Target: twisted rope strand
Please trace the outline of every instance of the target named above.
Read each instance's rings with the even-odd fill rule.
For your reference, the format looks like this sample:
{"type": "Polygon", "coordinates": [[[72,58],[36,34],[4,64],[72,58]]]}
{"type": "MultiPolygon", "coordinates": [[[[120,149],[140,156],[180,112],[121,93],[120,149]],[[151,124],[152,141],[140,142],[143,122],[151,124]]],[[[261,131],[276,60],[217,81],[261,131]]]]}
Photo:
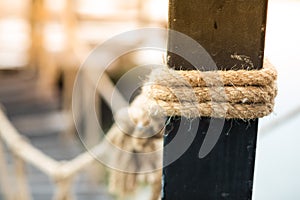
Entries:
{"type": "MultiPolygon", "coordinates": [[[[117,118],[118,124],[124,126],[115,134],[111,137],[114,144],[127,151],[137,153],[154,152],[162,146],[163,129],[165,120],[165,116],[183,116],[188,118],[205,117],[251,119],[264,117],[272,112],[274,104],[274,99],[277,93],[276,82],[277,73],[273,66],[266,61],[264,67],[260,70],[246,71],[248,70],[204,72],[195,71],[177,71],[169,69],[162,69],[154,70],[150,76],[148,81],[144,85],[141,94],[136,97],[126,112],[120,112],[117,118]],[[121,134],[122,130],[127,132],[131,135],[121,134]]],[[[110,188],[114,191],[120,194],[132,193],[137,186],[140,174],[129,174],[121,172],[113,171],[111,175],[110,188]]],[[[116,158],[116,162],[127,166],[131,169],[141,169],[143,165],[158,164],[153,160],[140,162],[133,156],[126,157],[122,159],[123,154],[116,158]]],[[[154,172],[146,175],[146,181],[153,185],[154,192],[152,198],[157,199],[160,193],[161,173],[154,172]]]]}
{"type": "Polygon", "coordinates": [[[154,82],[159,85],[166,86],[180,86],[178,80],[174,79],[174,73],[178,74],[178,76],[183,78],[191,87],[197,87],[214,86],[216,83],[216,77],[220,77],[219,78],[222,82],[224,86],[260,86],[269,85],[277,79],[277,74],[276,70],[272,64],[267,60],[265,60],[263,68],[259,70],[230,70],[204,71],[192,70],[188,71],[176,70],[176,71],[168,68],[155,70],[152,73],[149,79],[149,82],[154,82]]]}
{"type": "MultiPolygon", "coordinates": [[[[251,86],[245,87],[238,86],[236,87],[225,87],[221,89],[224,89],[225,94],[223,96],[222,91],[221,92],[219,87],[194,87],[193,90],[198,102],[205,102],[212,101],[216,102],[245,103],[259,103],[268,102],[272,100],[276,96],[276,92],[273,87],[269,86],[259,87],[255,86],[251,86]],[[245,97],[242,100],[241,96],[245,97]]],[[[190,97],[184,95],[184,93],[187,88],[183,87],[173,88],[166,87],[159,85],[152,85],[150,90],[147,91],[149,96],[155,100],[160,100],[168,102],[168,101],[181,102],[191,101],[190,97]]]]}
{"type": "Polygon", "coordinates": [[[148,81],[143,88],[141,96],[145,96],[146,103],[144,99],[143,105],[148,106],[150,114],[156,113],[169,116],[183,116],[188,118],[203,117],[238,118],[243,119],[249,119],[260,118],[270,114],[273,110],[274,104],[274,99],[277,94],[277,88],[276,83],[277,73],[274,67],[266,60],[262,69],[258,70],[249,70],[207,71],[203,72],[195,70],[189,71],[178,71],[170,69],[160,69],[153,71],[148,81]]]}

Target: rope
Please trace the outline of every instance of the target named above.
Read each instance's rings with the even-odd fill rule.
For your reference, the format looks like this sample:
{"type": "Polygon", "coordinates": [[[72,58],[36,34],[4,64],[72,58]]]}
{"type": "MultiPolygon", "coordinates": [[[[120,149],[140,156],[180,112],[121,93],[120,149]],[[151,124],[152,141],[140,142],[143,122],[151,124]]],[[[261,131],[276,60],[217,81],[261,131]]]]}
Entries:
{"type": "MultiPolygon", "coordinates": [[[[135,100],[128,109],[123,109],[118,112],[116,116],[116,124],[118,128],[113,132],[107,134],[106,138],[113,144],[124,151],[134,153],[150,153],[161,149],[163,145],[162,139],[164,130],[164,117],[158,116],[149,116],[148,113],[143,104],[134,104],[138,102],[135,100]]],[[[143,174],[139,173],[130,173],[122,172],[118,170],[110,169],[109,191],[122,197],[135,192],[140,182],[141,182],[157,186],[161,181],[161,171],[159,170],[143,174]]],[[[112,161],[118,165],[126,166],[126,169],[138,172],[148,166],[153,166],[154,169],[161,169],[161,162],[156,162],[162,160],[162,155],[153,156],[152,159],[141,159],[141,157],[137,157],[132,154],[125,154],[121,153],[114,156],[112,161]]],[[[158,193],[153,193],[152,199],[156,197],[158,193]]]]}
{"type": "Polygon", "coordinates": [[[274,99],[277,94],[277,89],[275,81],[277,77],[277,73],[274,67],[266,60],[264,66],[261,70],[249,70],[209,71],[203,72],[195,70],[189,71],[178,71],[166,68],[155,70],[150,76],[149,80],[144,87],[141,95],[145,96],[147,100],[144,105],[149,105],[149,112],[169,116],[183,116],[188,118],[203,117],[233,118],[248,119],[261,118],[268,115],[273,111],[274,103],[274,99]]]}
{"type": "MultiPolygon", "coordinates": [[[[176,71],[169,69],[154,70],[149,78],[148,82],[144,84],[141,94],[134,100],[128,109],[118,111],[116,118],[116,124],[111,128],[106,137],[114,144],[127,152],[138,153],[144,153],[156,151],[162,147],[162,139],[165,116],[183,116],[189,118],[206,116],[215,117],[249,119],[262,117],[271,113],[274,105],[274,99],[277,93],[276,83],[277,73],[270,63],[266,62],[261,70],[215,71],[204,72],[196,71],[176,71]]],[[[32,164],[49,176],[58,181],[66,180],[80,171],[85,167],[95,161],[95,158],[88,152],[83,153],[72,160],[65,163],[59,162],[52,159],[28,143],[18,132],[9,121],[0,108],[0,137],[6,144],[10,150],[23,160],[32,164]]],[[[132,193],[140,180],[154,185],[152,199],[159,198],[161,171],[144,174],[130,174],[116,171],[112,171],[110,185],[111,191],[120,194],[132,193]]],[[[154,161],[161,160],[159,156],[143,163],[135,157],[123,157],[122,154],[115,157],[115,162],[122,165],[138,171],[146,165],[158,164],[154,161]]],[[[99,144],[91,150],[96,156],[105,153],[105,146],[99,144]]],[[[63,181],[59,186],[62,195],[67,193],[70,189],[67,183],[63,181]]],[[[159,165],[153,168],[158,169],[159,165]]]]}
{"type": "MultiPolygon", "coordinates": [[[[213,71],[177,71],[167,68],[154,70],[149,77],[149,80],[144,84],[141,94],[136,97],[127,110],[122,110],[117,113],[116,122],[120,128],[107,136],[113,144],[127,152],[138,153],[152,152],[162,147],[162,128],[165,121],[165,116],[183,116],[189,118],[208,116],[213,117],[229,118],[250,119],[264,117],[272,112],[277,91],[276,83],[277,73],[275,69],[269,62],[265,61],[264,66],[261,70],[213,71]]],[[[134,192],[136,188],[141,176],[146,177],[147,182],[153,186],[152,199],[158,199],[160,195],[161,181],[161,171],[141,175],[111,170],[110,183],[110,191],[123,196],[134,192]]],[[[141,163],[134,156],[130,157],[120,154],[115,157],[115,162],[136,170],[141,169],[141,163]]],[[[156,161],[144,161],[143,165],[152,165],[156,161]]]]}

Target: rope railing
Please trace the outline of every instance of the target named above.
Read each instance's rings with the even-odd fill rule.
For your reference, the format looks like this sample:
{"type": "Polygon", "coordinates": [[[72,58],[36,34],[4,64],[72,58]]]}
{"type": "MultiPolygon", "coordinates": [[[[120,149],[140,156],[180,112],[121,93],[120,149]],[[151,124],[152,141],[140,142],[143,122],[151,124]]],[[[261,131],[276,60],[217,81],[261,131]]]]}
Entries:
{"type": "MultiPolygon", "coordinates": [[[[13,154],[13,159],[15,160],[16,178],[19,191],[18,193],[12,192],[9,186],[10,183],[7,170],[5,156],[0,145],[0,183],[3,189],[5,199],[10,200],[15,199],[26,200],[31,199],[26,182],[26,177],[24,169],[24,162],[30,164],[41,171],[54,181],[56,188],[56,192],[53,199],[58,200],[73,199],[71,192],[71,187],[74,176],[75,176],[87,167],[93,164],[97,160],[96,158],[102,155],[105,151],[106,146],[104,142],[101,142],[89,150],[82,153],[71,160],[67,161],[57,161],[44,153],[32,145],[30,143],[25,137],[20,134],[7,117],[3,110],[0,107],[0,138],[3,142],[13,154]]],[[[102,97],[103,95],[106,102],[110,101],[113,90],[116,90],[105,72],[102,84],[98,84],[97,91],[102,97]],[[104,91],[101,85],[106,85],[106,90],[104,91]],[[108,88],[109,92],[106,92],[108,88]]],[[[126,105],[125,100],[119,91],[116,91],[120,101],[121,101],[119,105],[126,105]]],[[[120,129],[116,126],[112,126],[106,135],[110,135],[120,129]]],[[[92,84],[96,84],[89,75],[83,77],[88,80],[92,84]]]]}
{"type": "MultiPolygon", "coordinates": [[[[33,146],[23,137],[19,133],[11,123],[1,109],[0,112],[0,137],[17,158],[17,163],[19,166],[16,174],[20,177],[19,190],[24,194],[28,194],[26,187],[24,187],[24,173],[21,168],[23,160],[35,166],[55,181],[57,189],[55,196],[56,200],[65,199],[72,199],[72,195],[70,191],[73,177],[86,167],[92,164],[96,159],[104,153],[107,147],[107,142],[104,140],[88,151],[81,154],[69,161],[57,161],[51,158],[33,146]]],[[[162,130],[160,124],[164,122],[164,115],[158,113],[158,110],[150,114],[151,110],[147,106],[153,107],[152,98],[156,95],[146,96],[152,92],[143,90],[141,94],[129,105],[127,114],[111,109],[118,115],[117,119],[123,121],[124,128],[113,125],[106,135],[106,136],[113,144],[133,152],[141,152],[142,149],[155,150],[157,141],[161,141],[162,135],[162,130]],[[148,131],[150,136],[159,133],[157,136],[141,140],[130,140],[122,130],[133,130],[133,134],[144,134],[148,131]],[[151,128],[150,132],[143,124],[148,124],[151,128]],[[136,122],[131,123],[131,119],[136,122]],[[148,144],[154,144],[152,146],[148,144]]],[[[111,95],[115,89],[109,78],[105,76],[102,84],[97,84],[94,77],[87,73],[89,76],[83,77],[93,85],[97,85],[97,90],[104,98],[110,104],[111,95]],[[110,92],[104,92],[100,85],[104,85],[109,88],[110,92]]],[[[128,178],[128,175],[122,175],[118,172],[112,172],[113,177],[117,178],[119,181],[112,181],[117,186],[128,178]],[[118,178],[123,176],[127,178],[118,178]]],[[[268,98],[263,98],[268,100],[272,99],[271,104],[276,95],[276,85],[272,84],[273,86],[272,91],[268,93],[272,97],[268,98]]],[[[273,74],[273,83],[276,79],[276,70],[273,68],[264,68],[264,70],[273,74]]],[[[123,187],[124,191],[120,190],[121,193],[132,192],[136,184],[131,188],[123,187]]],[[[250,118],[262,117],[257,115],[259,111],[250,112],[250,118]]],[[[118,91],[121,103],[118,105],[126,106],[126,102],[118,91]]],[[[238,71],[234,72],[228,71],[225,73],[252,73],[252,71],[238,71]]],[[[130,178],[136,183],[137,176],[133,174],[130,178]]],[[[269,109],[263,116],[269,114],[273,109],[269,109]]],[[[229,118],[235,118],[237,115],[231,116],[230,114],[229,118]]],[[[240,99],[244,99],[244,95],[240,95],[240,99]]],[[[197,111],[204,111],[199,109],[196,106],[197,111]]],[[[171,97],[176,101],[170,94],[166,96],[171,97]]],[[[174,111],[174,105],[170,111],[174,111]]],[[[255,71],[262,73],[265,71],[255,71]]],[[[167,101],[167,103],[172,103],[172,101],[167,101]]],[[[2,165],[1,169],[6,169],[2,165]]],[[[162,98],[166,97],[163,93],[162,98]]],[[[169,78],[165,80],[173,80],[169,78]]],[[[247,87],[249,84],[245,84],[247,87]]],[[[168,114],[167,116],[173,116],[168,114]]],[[[23,199],[29,199],[24,197],[23,199]]],[[[253,79],[248,80],[253,81],[253,79]]],[[[112,186],[111,188],[116,188],[112,186]]]]}
{"type": "Polygon", "coordinates": [[[35,166],[43,172],[49,176],[55,176],[56,172],[60,165],[60,163],[54,160],[33,146],[22,136],[19,133],[16,129],[11,123],[2,110],[0,110],[0,134],[1,138],[11,151],[25,161],[35,166]]]}
{"type": "MultiPolygon", "coordinates": [[[[2,110],[0,108],[0,136],[1,140],[5,143],[9,150],[15,155],[16,161],[16,167],[18,179],[22,182],[18,184],[24,184],[25,173],[22,169],[23,161],[28,163],[32,165],[41,171],[54,181],[56,185],[57,189],[57,194],[55,194],[55,199],[59,200],[62,199],[72,199],[71,196],[72,196],[70,192],[71,188],[70,186],[73,178],[86,167],[93,163],[96,159],[95,158],[103,153],[105,147],[102,142],[94,147],[89,151],[84,152],[73,159],[69,161],[57,161],[48,156],[38,149],[30,144],[16,129],[11,123],[2,110]]],[[[7,167],[5,164],[6,162],[1,148],[0,150],[0,159],[1,163],[0,168],[0,174],[3,175],[0,179],[3,190],[7,199],[12,199],[10,190],[7,186],[9,183],[7,175],[7,167]]],[[[29,194],[27,187],[23,185],[21,191],[22,189],[22,194],[29,194]]],[[[17,198],[21,200],[29,199],[28,195],[22,195],[22,198],[17,198]]],[[[117,127],[113,126],[110,131],[114,132],[117,127]]]]}

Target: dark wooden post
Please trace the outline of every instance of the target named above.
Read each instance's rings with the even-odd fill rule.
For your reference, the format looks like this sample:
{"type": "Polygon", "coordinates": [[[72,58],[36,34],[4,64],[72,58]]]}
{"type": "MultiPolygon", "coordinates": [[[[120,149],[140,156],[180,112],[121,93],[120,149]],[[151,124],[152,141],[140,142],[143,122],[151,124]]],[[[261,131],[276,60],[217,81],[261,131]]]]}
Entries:
{"type": "MultiPolygon", "coordinates": [[[[258,120],[245,121],[238,119],[230,120],[226,120],[220,137],[216,145],[206,157],[199,159],[199,150],[206,135],[211,118],[201,118],[199,122],[197,133],[193,142],[186,152],[177,160],[163,169],[163,184],[162,199],[167,200],[178,200],[197,199],[212,200],[225,199],[242,200],[251,199],[252,193],[253,178],[258,120]]],[[[249,1],[243,0],[170,0],[169,11],[169,28],[184,33],[197,41],[205,48],[215,61],[218,69],[239,69],[243,68],[252,69],[260,69],[263,63],[264,41],[266,21],[267,0],[253,0],[249,1]]],[[[176,133],[182,120],[178,117],[173,117],[166,130],[170,130],[163,141],[165,146],[178,134],[185,134],[181,132],[176,133]]],[[[188,70],[192,68],[188,62],[176,55],[169,53],[169,66],[178,69],[188,70]]],[[[164,153],[164,162],[173,156],[174,152],[165,148],[164,153]]],[[[169,38],[169,50],[176,47],[176,42],[169,38]]],[[[186,130],[191,127],[187,125],[186,130]]]]}

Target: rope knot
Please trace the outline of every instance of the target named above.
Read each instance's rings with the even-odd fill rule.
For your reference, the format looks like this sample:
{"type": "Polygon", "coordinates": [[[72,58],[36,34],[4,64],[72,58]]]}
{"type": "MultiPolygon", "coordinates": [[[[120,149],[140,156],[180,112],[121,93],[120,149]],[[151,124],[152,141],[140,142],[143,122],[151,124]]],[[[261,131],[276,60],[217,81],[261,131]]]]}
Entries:
{"type": "MultiPolygon", "coordinates": [[[[140,153],[146,153],[153,152],[162,147],[162,135],[164,128],[165,116],[183,116],[187,118],[204,117],[230,118],[249,119],[264,117],[272,112],[277,91],[276,83],[277,73],[274,67],[266,61],[262,70],[249,70],[209,71],[201,72],[196,70],[188,71],[177,71],[166,68],[155,70],[151,73],[148,81],[144,84],[141,94],[137,96],[131,104],[129,108],[123,109],[117,113],[116,121],[121,131],[112,135],[112,142],[123,150],[132,152],[131,156],[120,155],[116,157],[116,162],[138,171],[147,165],[151,166],[155,165],[157,160],[161,160],[161,155],[149,160],[140,160],[136,155],[140,153]]],[[[111,190],[123,194],[133,192],[136,186],[138,178],[141,175],[114,171],[111,176],[111,190]]],[[[160,187],[160,171],[144,175],[147,181],[151,180],[151,176],[156,178],[153,179],[159,191],[160,187]]]]}

